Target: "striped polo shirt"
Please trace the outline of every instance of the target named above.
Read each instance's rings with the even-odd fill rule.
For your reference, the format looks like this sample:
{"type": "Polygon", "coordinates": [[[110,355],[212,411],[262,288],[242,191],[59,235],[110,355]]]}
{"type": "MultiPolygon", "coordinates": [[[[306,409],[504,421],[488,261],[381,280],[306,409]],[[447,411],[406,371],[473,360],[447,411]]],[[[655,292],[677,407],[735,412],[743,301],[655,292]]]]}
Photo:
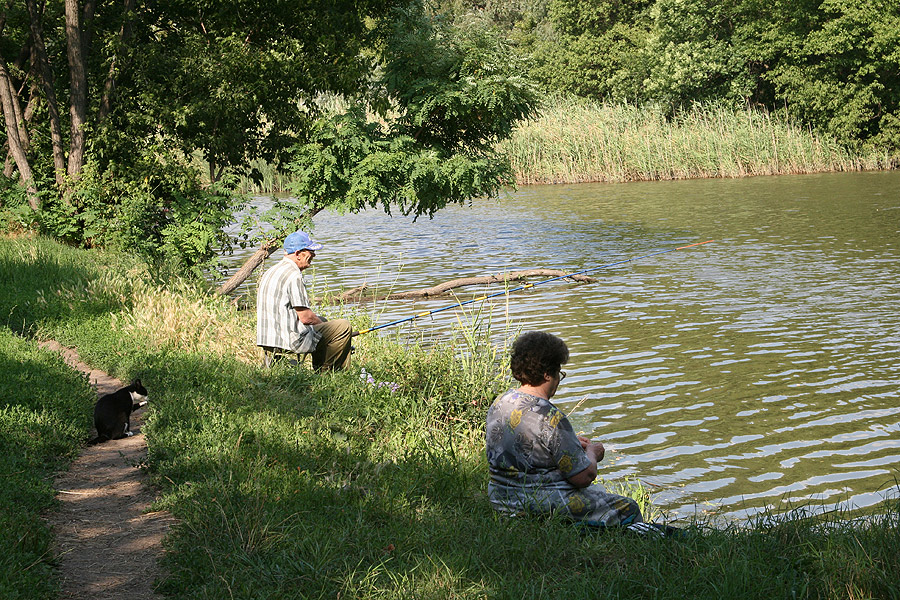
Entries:
{"type": "Polygon", "coordinates": [[[260,280],[257,295],[257,345],[284,349],[300,353],[313,352],[321,336],[312,326],[301,323],[294,308],[310,308],[310,302],[303,281],[302,272],[292,260],[285,256],[278,264],[267,271],[260,280]]]}

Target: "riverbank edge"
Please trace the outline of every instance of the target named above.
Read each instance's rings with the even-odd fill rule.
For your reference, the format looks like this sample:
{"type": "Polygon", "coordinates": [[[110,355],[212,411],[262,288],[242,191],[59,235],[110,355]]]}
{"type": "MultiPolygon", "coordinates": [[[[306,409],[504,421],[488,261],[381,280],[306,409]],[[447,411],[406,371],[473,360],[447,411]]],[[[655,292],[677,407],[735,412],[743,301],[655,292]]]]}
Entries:
{"type": "Polygon", "coordinates": [[[157,508],[167,508],[183,521],[167,539],[165,594],[175,598],[274,597],[301,589],[311,597],[350,595],[357,597],[544,597],[548,594],[590,598],[602,590],[623,597],[719,598],[733,593],[745,597],[844,597],[848,594],[887,598],[900,568],[894,548],[900,532],[897,503],[884,503],[879,516],[863,523],[831,516],[773,515],[750,526],[714,529],[697,522],[689,524],[690,537],[666,541],[579,533],[560,522],[498,518],[487,505],[483,459],[483,414],[494,393],[509,382],[496,372],[497,352],[479,357],[477,370],[462,371],[452,352],[428,352],[412,343],[373,337],[358,349],[355,365],[365,367],[374,384],[351,372],[318,376],[301,367],[264,371],[210,345],[223,335],[245,336],[250,322],[191,337],[189,323],[167,323],[138,314],[139,307],[162,312],[186,308],[196,329],[227,308],[227,302],[183,289],[166,289],[166,302],[144,302],[151,290],[135,284],[141,269],[128,257],[74,250],[43,239],[0,240],[0,307],[19,333],[53,334],[67,345],[77,346],[85,361],[126,379],[140,374],[154,397],[146,429],[150,449],[147,470],[165,495],[157,508]]]}

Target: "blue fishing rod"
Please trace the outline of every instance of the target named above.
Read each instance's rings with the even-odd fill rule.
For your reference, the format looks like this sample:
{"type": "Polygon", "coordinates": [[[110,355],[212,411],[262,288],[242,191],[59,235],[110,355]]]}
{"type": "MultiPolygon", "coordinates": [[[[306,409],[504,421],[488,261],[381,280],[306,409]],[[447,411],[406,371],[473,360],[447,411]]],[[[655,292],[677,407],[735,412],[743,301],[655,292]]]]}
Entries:
{"type": "Polygon", "coordinates": [[[659,251],[590,268],[534,283],[524,284],[515,288],[475,298],[417,314],[401,319],[355,332],[353,336],[369,333],[377,330],[415,320],[419,318],[426,317],[448,310],[500,296],[507,295],[513,292],[524,290],[548,283],[631,262],[684,249],[711,243],[716,240],[705,241],[659,251]]]}

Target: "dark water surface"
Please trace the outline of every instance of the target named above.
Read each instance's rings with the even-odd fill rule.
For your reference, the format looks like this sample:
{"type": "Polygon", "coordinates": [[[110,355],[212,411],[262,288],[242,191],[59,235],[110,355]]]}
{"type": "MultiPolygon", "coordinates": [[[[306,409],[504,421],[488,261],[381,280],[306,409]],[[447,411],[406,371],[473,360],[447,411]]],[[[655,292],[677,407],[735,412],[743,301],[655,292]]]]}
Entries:
{"type": "MultiPolygon", "coordinates": [[[[634,476],[655,487],[654,503],[679,515],[712,509],[724,516],[744,517],[785,502],[827,507],[867,507],[896,492],[900,465],[900,173],[867,173],[623,184],[526,187],[499,200],[475,201],[471,207],[452,207],[417,222],[372,211],[357,215],[319,215],[314,236],[326,244],[314,263],[317,293],[368,283],[400,291],[423,288],[457,277],[541,267],[575,271],[708,239],[718,241],[598,271],[596,285],[549,284],[493,303],[494,324],[509,317],[519,329],[545,329],[564,337],[572,352],[567,378],[555,399],[579,430],[606,443],[609,450],[600,470],[603,478],[634,476]]],[[[428,303],[395,302],[378,305],[377,324],[450,303],[444,299],[428,303]]],[[[415,325],[439,331],[454,322],[453,310],[415,325]]]]}

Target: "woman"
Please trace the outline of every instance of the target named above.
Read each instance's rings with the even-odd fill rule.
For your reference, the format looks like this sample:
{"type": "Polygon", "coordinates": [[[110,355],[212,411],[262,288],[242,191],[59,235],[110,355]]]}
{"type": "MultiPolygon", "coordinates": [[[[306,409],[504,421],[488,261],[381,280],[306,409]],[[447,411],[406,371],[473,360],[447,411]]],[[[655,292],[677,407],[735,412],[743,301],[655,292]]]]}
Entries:
{"type": "Polygon", "coordinates": [[[486,426],[486,449],[490,473],[489,496],[494,509],[507,514],[530,513],[560,513],[583,523],[607,526],[637,523],[643,520],[637,503],[633,500],[610,493],[600,485],[591,485],[597,474],[597,462],[604,457],[604,445],[576,435],[566,416],[550,402],[565,374],[560,368],[568,361],[569,353],[565,343],[559,338],[546,332],[529,332],[520,336],[513,344],[510,363],[513,376],[522,384],[518,389],[510,390],[498,397],[488,411],[486,426]]]}

